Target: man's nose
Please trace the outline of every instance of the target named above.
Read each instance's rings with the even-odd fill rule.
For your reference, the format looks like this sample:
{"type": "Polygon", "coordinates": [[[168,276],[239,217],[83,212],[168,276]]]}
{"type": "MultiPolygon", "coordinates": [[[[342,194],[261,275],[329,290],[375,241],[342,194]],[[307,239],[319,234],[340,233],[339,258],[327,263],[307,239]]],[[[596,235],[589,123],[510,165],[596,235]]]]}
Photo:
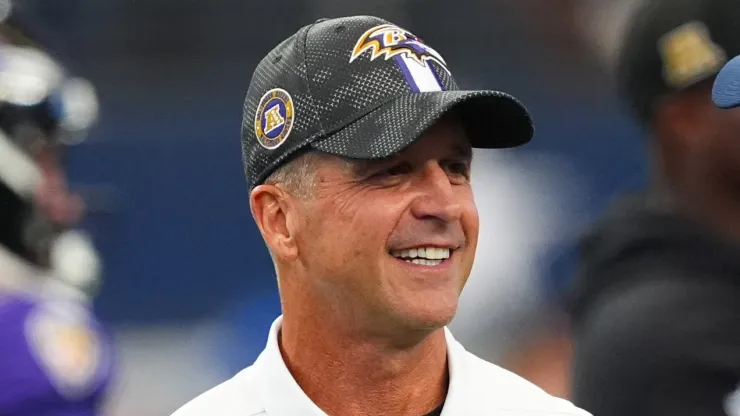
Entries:
{"type": "Polygon", "coordinates": [[[445,222],[451,222],[459,220],[462,214],[462,205],[456,200],[453,185],[448,174],[438,161],[431,161],[424,166],[418,177],[416,185],[419,189],[420,194],[411,205],[411,211],[414,216],[420,219],[431,218],[435,218],[445,222]]]}

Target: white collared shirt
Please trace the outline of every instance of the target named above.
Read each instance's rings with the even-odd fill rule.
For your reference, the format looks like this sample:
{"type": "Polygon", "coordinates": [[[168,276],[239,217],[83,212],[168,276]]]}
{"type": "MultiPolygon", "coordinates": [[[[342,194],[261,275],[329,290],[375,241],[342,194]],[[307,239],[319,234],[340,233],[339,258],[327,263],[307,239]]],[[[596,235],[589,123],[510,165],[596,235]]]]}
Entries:
{"type": "MultiPolygon", "coordinates": [[[[442,416],[590,416],[590,414],[576,407],[569,402],[549,395],[539,388],[515,374],[482,360],[465,350],[445,327],[447,345],[450,382],[442,416]]],[[[292,376],[285,364],[278,345],[278,335],[282,322],[282,317],[278,317],[272,325],[266,347],[252,366],[248,367],[227,381],[202,394],[175,412],[172,416],[327,416],[304,392],[292,376]]]]}

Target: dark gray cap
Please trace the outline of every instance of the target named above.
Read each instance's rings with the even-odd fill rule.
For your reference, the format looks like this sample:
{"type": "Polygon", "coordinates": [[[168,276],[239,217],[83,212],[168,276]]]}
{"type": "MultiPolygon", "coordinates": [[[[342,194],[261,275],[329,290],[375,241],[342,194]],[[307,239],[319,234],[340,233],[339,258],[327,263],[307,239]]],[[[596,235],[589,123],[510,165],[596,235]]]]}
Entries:
{"type": "Polygon", "coordinates": [[[242,127],[242,146],[246,177],[250,191],[265,180],[273,171],[303,151],[311,149],[354,159],[379,159],[394,155],[415,141],[442,116],[453,109],[458,109],[473,147],[482,148],[506,148],[524,144],[532,138],[534,130],[530,116],[522,104],[510,95],[499,91],[460,91],[443,58],[434,50],[408,31],[379,18],[367,16],[355,16],[333,19],[324,19],[303,28],[273,49],[257,66],[250,84],[245,103],[242,127]]]}

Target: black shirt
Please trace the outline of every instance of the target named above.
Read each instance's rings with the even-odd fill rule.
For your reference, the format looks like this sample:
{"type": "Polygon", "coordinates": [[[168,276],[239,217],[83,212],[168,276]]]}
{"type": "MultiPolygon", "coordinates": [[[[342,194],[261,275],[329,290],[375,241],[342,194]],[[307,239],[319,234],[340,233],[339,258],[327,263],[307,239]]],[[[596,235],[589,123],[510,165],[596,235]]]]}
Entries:
{"type": "Polygon", "coordinates": [[[574,320],[575,347],[573,377],[573,403],[597,416],[723,416],[740,414],[727,411],[728,399],[740,383],[740,247],[720,237],[682,214],[670,201],[655,194],[644,193],[629,198],[619,204],[583,239],[581,271],[573,286],[571,310],[574,320]]]}

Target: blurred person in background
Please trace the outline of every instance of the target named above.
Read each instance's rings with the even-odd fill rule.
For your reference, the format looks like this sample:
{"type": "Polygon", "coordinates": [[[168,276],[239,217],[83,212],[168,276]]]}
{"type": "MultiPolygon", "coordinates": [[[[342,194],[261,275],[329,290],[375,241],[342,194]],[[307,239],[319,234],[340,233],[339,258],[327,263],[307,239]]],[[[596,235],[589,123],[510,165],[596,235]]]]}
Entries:
{"type": "Polygon", "coordinates": [[[75,227],[82,217],[84,208],[80,197],[72,194],[68,188],[62,163],[65,144],[79,142],[97,117],[98,108],[94,90],[88,82],[70,76],[58,61],[50,56],[27,31],[27,21],[5,2],[0,2],[4,20],[0,24],[0,414],[7,416],[92,416],[99,413],[111,374],[112,360],[110,341],[92,310],[91,299],[96,290],[100,267],[97,254],[89,238],[75,227]]]}
{"type": "Polygon", "coordinates": [[[599,416],[740,415],[735,392],[740,382],[740,217],[740,115],[718,109],[711,101],[712,81],[729,57],[740,54],[740,2],[733,0],[647,0],[632,12],[625,29],[616,64],[618,89],[635,118],[644,129],[652,157],[653,176],[649,186],[618,201],[581,241],[581,268],[572,288],[571,309],[576,342],[572,382],[572,400],[578,405],[599,416]]]}
{"type": "Polygon", "coordinates": [[[455,314],[458,298],[472,267],[478,236],[478,216],[469,180],[472,148],[493,149],[520,146],[530,141],[534,131],[528,111],[510,95],[495,91],[460,91],[442,57],[410,32],[371,15],[321,20],[302,28],[272,50],[256,68],[245,100],[242,135],[243,157],[249,190],[251,211],[275,264],[283,314],[275,319],[265,348],[254,364],[177,410],[177,416],[296,415],[532,415],[587,415],[567,401],[550,396],[527,381],[467,352],[445,328],[455,314]]]}

